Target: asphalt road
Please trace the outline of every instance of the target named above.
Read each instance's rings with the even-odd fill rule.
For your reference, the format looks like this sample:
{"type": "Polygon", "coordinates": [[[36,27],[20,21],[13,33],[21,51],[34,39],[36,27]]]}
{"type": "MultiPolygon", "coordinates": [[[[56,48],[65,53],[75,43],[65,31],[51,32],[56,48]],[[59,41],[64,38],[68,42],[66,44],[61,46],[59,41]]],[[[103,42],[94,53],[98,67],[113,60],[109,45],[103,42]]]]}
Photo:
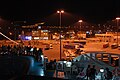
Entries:
{"type": "MultiPolygon", "coordinates": [[[[49,60],[55,60],[53,59],[59,60],[60,58],[60,46],[59,41],[49,40],[40,40],[40,42],[38,43],[34,43],[36,44],[32,43],[30,44],[34,47],[42,48],[43,50],[44,57],[45,56],[47,56],[49,60]],[[54,49],[44,50],[46,46],[46,44],[48,44],[51,43],[53,44],[53,48],[54,49]]],[[[113,53],[120,54],[120,50],[117,49],[119,48],[115,49],[110,49],[112,48],[110,46],[112,45],[110,44],[114,44],[111,42],[109,43],[110,45],[109,47],[107,48],[103,48],[103,44],[106,42],[87,42],[85,46],[84,45],[84,50],[89,52],[90,51],[104,51],[109,53],[113,53]]],[[[63,47],[62,50],[62,55],[61,53],[62,57],[62,58],[66,58],[65,54],[63,54],[63,47]]],[[[25,45],[28,45],[28,41],[27,42],[26,40],[25,45]]],[[[62,47],[63,45],[65,43],[62,43],[62,47]]]]}

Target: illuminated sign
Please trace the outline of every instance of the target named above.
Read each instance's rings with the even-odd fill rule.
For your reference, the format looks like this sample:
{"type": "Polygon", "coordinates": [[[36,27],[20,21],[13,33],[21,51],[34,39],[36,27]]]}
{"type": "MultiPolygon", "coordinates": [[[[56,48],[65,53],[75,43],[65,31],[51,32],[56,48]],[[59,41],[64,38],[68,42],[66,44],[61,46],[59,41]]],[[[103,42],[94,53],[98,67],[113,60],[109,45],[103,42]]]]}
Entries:
{"type": "Polygon", "coordinates": [[[41,26],[38,26],[38,29],[41,29],[41,26]]]}
{"type": "Polygon", "coordinates": [[[30,36],[25,36],[25,40],[31,40],[33,38],[30,36]]]}
{"type": "Polygon", "coordinates": [[[48,30],[40,30],[43,32],[48,32],[48,30]]]}
{"type": "Polygon", "coordinates": [[[33,25],[30,25],[26,26],[22,26],[22,28],[35,28],[37,26],[33,25]]]}
{"type": "Polygon", "coordinates": [[[39,39],[39,37],[34,37],[34,39],[39,39]]]}
{"type": "Polygon", "coordinates": [[[47,40],[48,40],[48,37],[40,37],[40,39],[47,40]]]}

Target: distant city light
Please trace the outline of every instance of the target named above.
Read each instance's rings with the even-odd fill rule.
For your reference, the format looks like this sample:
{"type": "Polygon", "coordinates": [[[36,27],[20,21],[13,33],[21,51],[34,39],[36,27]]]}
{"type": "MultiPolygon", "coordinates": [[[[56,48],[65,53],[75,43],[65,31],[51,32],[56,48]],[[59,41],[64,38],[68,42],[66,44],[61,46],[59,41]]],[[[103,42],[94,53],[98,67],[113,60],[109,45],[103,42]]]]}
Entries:
{"type": "Polygon", "coordinates": [[[60,11],[57,11],[57,13],[60,13],[60,11]]]}
{"type": "Polygon", "coordinates": [[[32,36],[27,36],[26,35],[25,40],[31,40],[32,38],[32,36]]]}
{"type": "Polygon", "coordinates": [[[41,29],[41,26],[38,26],[38,29],[41,29]]]}
{"type": "Polygon", "coordinates": [[[90,34],[90,32],[88,31],[85,32],[88,34],[90,34]]]}
{"type": "Polygon", "coordinates": [[[55,34],[57,34],[56,32],[55,34]]]}
{"type": "Polygon", "coordinates": [[[13,35],[11,34],[13,33],[9,32],[10,35],[13,35]]]}
{"type": "Polygon", "coordinates": [[[60,10],[62,11],[57,11],[57,13],[64,13],[64,10],[60,10]]]}
{"type": "Polygon", "coordinates": [[[61,12],[62,13],[64,13],[63,9],[61,12]]]}
{"type": "Polygon", "coordinates": [[[40,38],[38,37],[34,37],[35,40],[40,38]]]}

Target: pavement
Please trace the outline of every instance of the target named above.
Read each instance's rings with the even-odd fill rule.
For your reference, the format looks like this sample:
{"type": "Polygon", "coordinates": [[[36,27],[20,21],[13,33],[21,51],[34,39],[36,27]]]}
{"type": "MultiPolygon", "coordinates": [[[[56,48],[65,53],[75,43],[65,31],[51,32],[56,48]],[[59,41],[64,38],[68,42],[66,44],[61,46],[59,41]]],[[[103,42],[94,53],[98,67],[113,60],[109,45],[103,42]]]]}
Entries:
{"type": "MultiPolygon", "coordinates": [[[[118,48],[114,49],[111,48],[111,46],[113,43],[114,42],[109,42],[110,46],[109,44],[109,47],[105,48],[103,48],[103,44],[107,43],[105,42],[87,42],[85,46],[84,44],[84,48],[80,48],[83,49],[87,52],[91,52],[89,51],[94,52],[102,52],[100,51],[105,52],[106,52],[114,54],[120,54],[120,50],[118,48]]],[[[59,44],[54,44],[53,47],[53,49],[45,50],[43,52],[45,57],[46,56],[47,56],[49,60],[55,60],[53,59],[59,60],[60,58],[60,48],[59,44]]],[[[62,57],[62,58],[66,58],[66,56],[63,52],[64,48],[62,46],[62,55],[61,53],[62,57]]],[[[63,45],[63,44],[62,43],[62,45],[63,45]]]]}
{"type": "MultiPolygon", "coordinates": [[[[45,56],[47,56],[49,61],[52,60],[56,59],[57,60],[61,59],[60,58],[60,46],[59,41],[51,40],[41,40],[37,41],[31,42],[33,41],[30,41],[32,46],[35,47],[42,48],[43,50],[44,57],[45,56]],[[47,46],[44,44],[49,44],[52,43],[53,45],[53,49],[45,50],[43,49],[47,46]],[[37,43],[33,43],[35,42],[36,42],[37,43]]],[[[110,53],[116,54],[120,54],[120,50],[117,49],[119,48],[114,49],[110,49],[112,48],[110,47],[114,42],[109,42],[110,45],[108,48],[103,48],[103,44],[107,42],[102,42],[98,41],[94,42],[90,41],[92,42],[88,41],[90,42],[87,41],[86,45],[83,47],[85,47],[84,50],[89,51],[104,51],[110,53]]],[[[66,56],[63,52],[64,48],[62,47],[62,52],[61,50],[62,54],[61,53],[62,57],[62,58],[66,58],[66,56]]],[[[28,45],[29,41],[25,41],[25,45],[28,45]]],[[[63,46],[65,40],[61,40],[64,42],[62,42],[62,46],[63,46]]],[[[5,43],[6,45],[8,44],[6,43],[5,43]]],[[[69,41],[71,40],[66,40],[69,41]]]]}
{"type": "Polygon", "coordinates": [[[103,48],[103,44],[107,43],[105,42],[90,42],[86,44],[85,47],[87,49],[95,50],[98,51],[96,50],[100,51],[104,51],[110,53],[116,54],[120,54],[120,50],[118,48],[114,49],[111,48],[111,46],[113,43],[114,42],[109,42],[109,47],[105,48],[103,48]]]}
{"type": "MultiPolygon", "coordinates": [[[[117,54],[120,54],[119,52],[120,52],[120,50],[117,49],[119,48],[113,49],[112,50],[110,46],[108,48],[103,48],[103,44],[106,42],[87,42],[85,46],[84,46],[86,50],[91,50],[98,51],[102,50],[103,51],[117,54]]],[[[29,70],[28,75],[34,75],[41,76],[45,76],[44,68],[41,62],[37,62],[37,61],[33,59],[35,58],[30,57],[31,61],[31,65],[29,70]]],[[[60,50],[59,52],[60,48],[59,44],[54,44],[53,47],[53,49],[45,50],[43,52],[45,57],[46,56],[47,56],[49,60],[54,60],[55,59],[59,60],[60,56],[59,58],[60,54],[59,55],[60,50]]],[[[38,47],[43,47],[43,48],[46,46],[36,45],[38,47]]],[[[62,54],[63,59],[65,56],[66,58],[65,54],[62,54]]],[[[72,75],[68,76],[74,79],[74,76],[71,77],[71,76],[72,75]]],[[[110,42],[110,45],[112,44],[114,43],[110,42]]],[[[62,50],[63,52],[63,47],[62,50]]]]}

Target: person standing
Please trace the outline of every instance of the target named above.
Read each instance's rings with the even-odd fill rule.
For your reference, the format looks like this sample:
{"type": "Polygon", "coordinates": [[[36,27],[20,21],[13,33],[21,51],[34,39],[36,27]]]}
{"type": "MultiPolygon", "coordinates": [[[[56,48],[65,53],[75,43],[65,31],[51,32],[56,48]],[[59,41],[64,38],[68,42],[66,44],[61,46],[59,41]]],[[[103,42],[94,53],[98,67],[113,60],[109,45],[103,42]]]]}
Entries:
{"type": "Polygon", "coordinates": [[[37,57],[38,61],[42,62],[42,59],[41,55],[43,55],[42,49],[40,47],[37,51],[37,55],[38,59],[37,57]]]}
{"type": "Polygon", "coordinates": [[[90,70],[90,75],[91,73],[90,78],[90,80],[95,80],[95,76],[97,73],[95,67],[95,65],[93,65],[93,66],[90,70]]]}
{"type": "Polygon", "coordinates": [[[105,77],[106,80],[112,80],[113,74],[112,76],[112,72],[108,69],[110,68],[106,68],[106,72],[105,77]]]}
{"type": "Polygon", "coordinates": [[[36,60],[37,60],[37,47],[34,47],[33,52],[33,54],[36,60]]]}
{"type": "Polygon", "coordinates": [[[86,70],[86,74],[87,80],[91,79],[90,78],[90,72],[91,74],[90,69],[91,69],[90,66],[89,64],[86,70]]]}

